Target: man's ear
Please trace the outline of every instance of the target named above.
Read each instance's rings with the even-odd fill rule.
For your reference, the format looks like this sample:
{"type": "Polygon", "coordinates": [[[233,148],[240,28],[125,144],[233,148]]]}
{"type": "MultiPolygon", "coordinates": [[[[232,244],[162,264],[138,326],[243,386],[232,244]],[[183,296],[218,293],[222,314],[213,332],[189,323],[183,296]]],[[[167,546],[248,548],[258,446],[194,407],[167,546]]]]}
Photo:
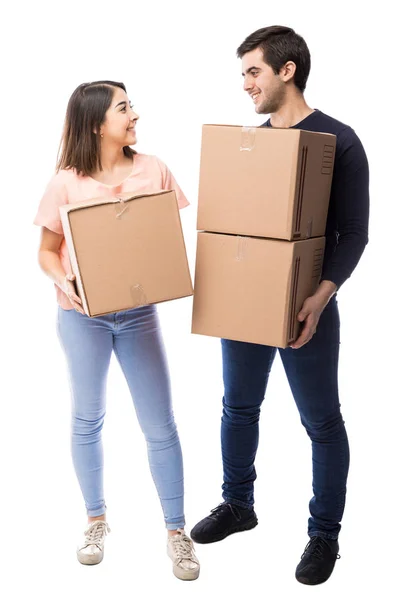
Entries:
{"type": "Polygon", "coordinates": [[[288,61],[281,69],[279,74],[281,78],[285,83],[291,81],[294,77],[296,70],[296,64],[292,61],[288,61]]]}

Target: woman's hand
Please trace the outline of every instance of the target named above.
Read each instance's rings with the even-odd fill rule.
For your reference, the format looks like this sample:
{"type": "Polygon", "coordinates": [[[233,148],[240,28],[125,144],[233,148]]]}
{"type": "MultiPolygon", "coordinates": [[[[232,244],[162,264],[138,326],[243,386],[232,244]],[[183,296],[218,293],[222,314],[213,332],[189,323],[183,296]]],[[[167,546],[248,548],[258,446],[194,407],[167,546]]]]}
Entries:
{"type": "Polygon", "coordinates": [[[75,275],[71,274],[66,274],[60,260],[59,251],[62,242],[64,238],[63,234],[58,234],[42,226],[42,232],[39,250],[39,263],[42,269],[52,280],[67,296],[74,309],[82,314],[85,314],[83,309],[81,299],[77,296],[74,283],[75,279],[75,275]]]}
{"type": "Polygon", "coordinates": [[[67,274],[64,279],[63,284],[61,288],[64,293],[66,294],[74,309],[82,314],[85,314],[84,310],[82,306],[82,302],[78,295],[76,294],[74,282],[77,277],[73,274],[67,274]]]}

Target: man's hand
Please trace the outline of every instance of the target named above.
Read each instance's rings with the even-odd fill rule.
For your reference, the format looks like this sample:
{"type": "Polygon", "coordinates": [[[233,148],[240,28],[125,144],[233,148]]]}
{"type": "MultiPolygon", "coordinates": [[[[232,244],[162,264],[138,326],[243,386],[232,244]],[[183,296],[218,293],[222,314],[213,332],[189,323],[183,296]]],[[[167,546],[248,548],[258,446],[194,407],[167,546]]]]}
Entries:
{"type": "Polygon", "coordinates": [[[337,286],[332,282],[326,280],[321,282],[319,287],[315,294],[307,298],[304,303],[301,310],[298,315],[298,321],[304,324],[299,337],[294,343],[289,346],[293,349],[298,349],[310,341],[316,331],[320,317],[324,309],[335,292],[336,292],[337,286]]]}

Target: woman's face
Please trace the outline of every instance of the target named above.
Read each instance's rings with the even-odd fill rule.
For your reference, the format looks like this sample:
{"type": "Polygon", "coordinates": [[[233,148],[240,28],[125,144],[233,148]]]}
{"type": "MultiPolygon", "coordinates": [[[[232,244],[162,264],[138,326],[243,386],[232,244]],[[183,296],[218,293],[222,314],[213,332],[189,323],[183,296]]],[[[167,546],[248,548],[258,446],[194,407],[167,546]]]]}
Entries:
{"type": "Polygon", "coordinates": [[[139,117],[133,110],[127,95],[121,88],[115,88],[113,98],[110,106],[106,113],[104,123],[101,125],[100,132],[103,142],[111,142],[120,145],[121,147],[133,145],[137,142],[135,127],[139,117]]]}

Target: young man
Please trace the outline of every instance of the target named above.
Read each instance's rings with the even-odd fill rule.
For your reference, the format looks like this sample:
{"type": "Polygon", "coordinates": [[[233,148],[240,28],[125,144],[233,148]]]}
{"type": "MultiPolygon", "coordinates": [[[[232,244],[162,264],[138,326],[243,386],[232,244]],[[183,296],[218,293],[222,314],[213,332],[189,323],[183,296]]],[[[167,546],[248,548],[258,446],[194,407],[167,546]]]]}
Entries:
{"type": "MultiPolygon", "coordinates": [[[[242,60],[244,89],[252,99],[257,113],[271,115],[264,127],[281,127],[331,133],[338,137],[332,187],[326,230],[326,247],[322,277],[316,293],[305,301],[297,319],[303,324],[300,336],[290,348],[279,350],[290,386],[304,426],[312,442],[313,494],[309,507],[311,515],[308,525],[309,542],[296,569],[296,580],[309,585],[322,583],[330,577],[339,553],[338,536],[344,508],[349,461],[348,441],[339,403],[337,374],[339,349],[339,320],[336,293],[356,267],[368,241],[369,193],[369,173],[366,155],[359,139],[350,127],[308,106],[303,95],[310,69],[310,54],[304,39],[287,27],[274,26],[258,30],[245,39],[236,53],[242,60]]],[[[221,540],[233,533],[250,529],[257,525],[257,518],[253,508],[254,501],[253,490],[256,473],[254,465],[258,443],[258,419],[276,349],[268,346],[226,340],[222,340],[224,392],[221,434],[223,465],[223,502],[193,528],[191,535],[196,543],[209,543],[221,540]]]]}

